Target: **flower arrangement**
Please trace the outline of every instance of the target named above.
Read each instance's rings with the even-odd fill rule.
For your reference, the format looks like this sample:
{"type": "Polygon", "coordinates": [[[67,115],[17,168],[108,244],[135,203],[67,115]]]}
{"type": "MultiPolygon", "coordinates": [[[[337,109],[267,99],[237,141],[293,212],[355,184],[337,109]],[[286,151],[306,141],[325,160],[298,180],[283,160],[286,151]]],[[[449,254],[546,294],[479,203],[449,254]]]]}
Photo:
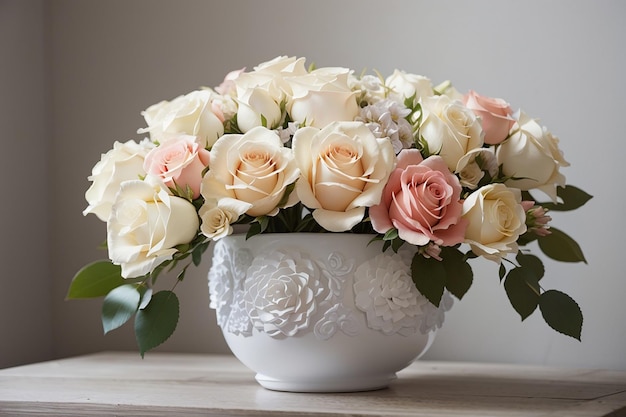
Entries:
{"type": "Polygon", "coordinates": [[[472,285],[471,259],[484,258],[499,263],[499,278],[512,305],[523,320],[539,308],[549,327],[580,340],[583,319],[579,306],[567,295],[555,289],[544,289],[540,282],[545,270],[541,260],[524,247],[535,240],[544,255],[563,262],[586,262],[579,245],[564,232],[551,226],[549,211],[578,209],[592,197],[566,182],[560,168],[568,166],[555,136],[523,111],[513,112],[507,101],[470,92],[461,95],[448,81],[434,86],[427,77],[396,70],[389,76],[359,75],[346,68],[306,68],[304,58],[278,57],[249,70],[232,71],[218,87],[201,89],[151,106],[142,113],[148,126],[137,131],[149,136],[140,141],[116,142],[92,169],[84,214],[93,214],[106,223],[108,259],[88,264],[73,277],[67,298],[103,297],[102,320],[105,334],[135,317],[135,331],[141,355],[165,341],[177,327],[179,302],[173,290],[191,264],[198,265],[209,244],[233,233],[233,225],[247,224],[247,236],[280,232],[367,233],[384,242],[383,249],[397,251],[405,244],[418,248],[411,265],[411,276],[418,291],[437,307],[445,290],[460,300],[472,285]],[[168,290],[154,291],[154,285],[163,270],[178,270],[174,284],[168,290]],[[545,197],[539,202],[537,192],[545,197]]]}

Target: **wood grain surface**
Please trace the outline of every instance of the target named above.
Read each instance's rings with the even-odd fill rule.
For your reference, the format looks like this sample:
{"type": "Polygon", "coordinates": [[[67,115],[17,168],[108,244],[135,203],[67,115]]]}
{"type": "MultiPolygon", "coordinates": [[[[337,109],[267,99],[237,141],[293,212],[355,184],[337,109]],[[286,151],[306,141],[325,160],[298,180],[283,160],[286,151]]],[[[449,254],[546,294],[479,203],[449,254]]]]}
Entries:
{"type": "Polygon", "coordinates": [[[0,416],[280,416],[474,416],[478,417],[539,416],[604,416],[611,417],[626,416],[626,371],[578,370],[516,365],[418,361],[400,373],[388,389],[360,393],[314,394],[274,392],[260,387],[254,379],[254,374],[232,356],[188,354],[148,353],[143,361],[138,353],[106,352],[0,370],[0,416]]]}

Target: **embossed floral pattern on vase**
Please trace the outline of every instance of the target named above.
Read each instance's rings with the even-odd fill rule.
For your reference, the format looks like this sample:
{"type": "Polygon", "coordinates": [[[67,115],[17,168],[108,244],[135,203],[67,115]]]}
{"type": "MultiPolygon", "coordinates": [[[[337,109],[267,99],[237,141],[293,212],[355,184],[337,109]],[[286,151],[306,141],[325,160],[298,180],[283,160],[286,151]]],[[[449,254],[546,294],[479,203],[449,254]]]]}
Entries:
{"type": "Polygon", "coordinates": [[[243,287],[248,267],[252,261],[252,256],[249,250],[238,248],[225,240],[219,244],[215,246],[213,257],[214,261],[208,276],[210,299],[210,307],[216,310],[218,325],[224,329],[236,334],[251,334],[251,324],[243,305],[243,287]]]}
{"type": "Polygon", "coordinates": [[[415,333],[419,327],[422,314],[422,306],[428,303],[427,299],[418,292],[413,283],[410,274],[410,266],[405,263],[400,255],[390,255],[383,253],[361,265],[356,269],[354,286],[357,308],[366,313],[368,326],[389,335],[396,333],[407,335],[415,333]]]}
{"type": "Polygon", "coordinates": [[[311,318],[316,311],[320,301],[320,295],[326,290],[320,281],[318,271],[313,261],[300,252],[279,250],[255,258],[248,270],[244,296],[247,312],[255,328],[264,332],[271,336],[293,336],[299,331],[309,327],[311,318]]]}
{"type": "Polygon", "coordinates": [[[353,337],[366,330],[391,335],[411,336],[417,333],[426,334],[443,325],[444,313],[451,307],[452,299],[448,293],[444,294],[440,306],[436,307],[417,291],[410,277],[411,251],[401,250],[397,253],[391,251],[358,260],[340,250],[322,250],[322,256],[297,245],[262,245],[256,251],[240,247],[234,240],[224,239],[216,243],[209,279],[211,302],[210,307],[216,309],[218,323],[224,331],[237,335],[252,336],[254,332],[263,333],[273,338],[283,338],[312,332],[318,340],[327,340],[340,333],[353,337]]]}

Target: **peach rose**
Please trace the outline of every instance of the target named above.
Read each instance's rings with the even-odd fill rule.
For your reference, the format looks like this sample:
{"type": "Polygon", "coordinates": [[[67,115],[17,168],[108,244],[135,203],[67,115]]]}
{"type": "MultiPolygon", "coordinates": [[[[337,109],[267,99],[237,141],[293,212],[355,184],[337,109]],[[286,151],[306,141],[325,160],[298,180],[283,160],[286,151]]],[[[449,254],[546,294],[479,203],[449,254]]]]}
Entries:
{"type": "Polygon", "coordinates": [[[484,138],[485,144],[494,145],[501,143],[508,135],[510,130],[515,123],[510,106],[507,102],[499,98],[492,98],[480,95],[471,89],[463,98],[463,103],[478,116],[482,119],[482,128],[485,133],[484,138]]]}
{"type": "Polygon", "coordinates": [[[395,158],[393,147],[387,138],[376,138],[363,122],[335,122],[320,130],[313,127],[307,127],[296,130],[293,140],[293,149],[296,160],[301,172],[301,177],[296,184],[296,191],[303,204],[313,211],[313,217],[327,231],[340,232],[349,230],[363,219],[365,208],[379,203],[384,186],[393,167],[395,158]]]}
{"type": "MultiPolygon", "coordinates": [[[[279,136],[272,130],[260,126],[252,129],[243,135],[233,134],[224,135],[215,144],[211,150],[211,161],[210,170],[202,182],[201,193],[207,201],[215,199],[221,208],[219,201],[224,198],[229,198],[231,212],[243,212],[254,217],[265,215],[273,216],[279,213],[278,205],[283,198],[287,187],[298,179],[299,173],[292,151],[284,146],[279,136]]],[[[296,203],[295,193],[291,193],[284,207],[288,207],[296,203]]]]}
{"type": "Polygon", "coordinates": [[[417,149],[404,149],[398,156],[398,165],[391,175],[384,190],[381,203],[370,208],[369,213],[374,230],[382,234],[393,228],[398,229],[399,237],[411,244],[421,246],[427,245],[431,241],[438,245],[451,246],[463,242],[467,221],[461,219],[462,205],[460,198],[462,188],[457,177],[449,171],[444,160],[438,156],[432,156],[424,160],[417,149]]]}
{"type": "Polygon", "coordinates": [[[167,141],[150,151],[146,156],[144,163],[144,169],[147,174],[155,176],[161,179],[165,185],[171,188],[180,188],[185,191],[187,187],[191,190],[192,198],[195,199],[199,197],[200,193],[200,186],[202,178],[202,172],[209,163],[209,152],[198,144],[195,136],[188,136],[184,135],[167,141]]]}

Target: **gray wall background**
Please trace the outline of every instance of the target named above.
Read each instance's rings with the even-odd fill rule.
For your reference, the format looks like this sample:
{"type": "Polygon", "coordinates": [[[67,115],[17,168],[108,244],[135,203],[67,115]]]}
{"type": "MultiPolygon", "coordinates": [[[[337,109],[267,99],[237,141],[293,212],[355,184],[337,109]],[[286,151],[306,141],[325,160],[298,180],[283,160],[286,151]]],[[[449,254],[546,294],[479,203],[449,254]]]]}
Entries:
{"type": "MultiPolygon", "coordinates": [[[[304,56],[319,66],[342,66],[390,73],[396,68],[428,76],[436,83],[450,78],[461,92],[472,88],[486,95],[502,97],[541,120],[558,136],[571,167],[563,170],[569,181],[596,196],[582,211],[555,214],[553,224],[571,234],[583,246],[589,265],[565,265],[545,260],[548,271],[543,285],[564,290],[578,301],[586,315],[581,344],[547,329],[538,312],[521,324],[501,288],[494,263],[474,263],[475,281],[465,300],[454,307],[425,359],[471,360],[626,369],[625,280],[621,239],[625,229],[623,126],[626,91],[625,30],[626,4],[618,0],[492,1],[435,0],[253,1],[154,1],[0,0],[0,118],[3,184],[0,211],[0,367],[103,350],[136,350],[131,325],[102,336],[99,300],[63,301],[71,278],[81,265],[106,255],[96,248],[105,237],[105,226],[93,216],[81,216],[91,167],[115,140],[136,139],[135,129],[145,126],[139,113],[149,105],[204,86],[216,86],[228,71],[253,65],[280,55],[304,56]]],[[[182,303],[180,328],[159,351],[228,352],[208,305],[207,260],[177,288],[182,303]]]]}

